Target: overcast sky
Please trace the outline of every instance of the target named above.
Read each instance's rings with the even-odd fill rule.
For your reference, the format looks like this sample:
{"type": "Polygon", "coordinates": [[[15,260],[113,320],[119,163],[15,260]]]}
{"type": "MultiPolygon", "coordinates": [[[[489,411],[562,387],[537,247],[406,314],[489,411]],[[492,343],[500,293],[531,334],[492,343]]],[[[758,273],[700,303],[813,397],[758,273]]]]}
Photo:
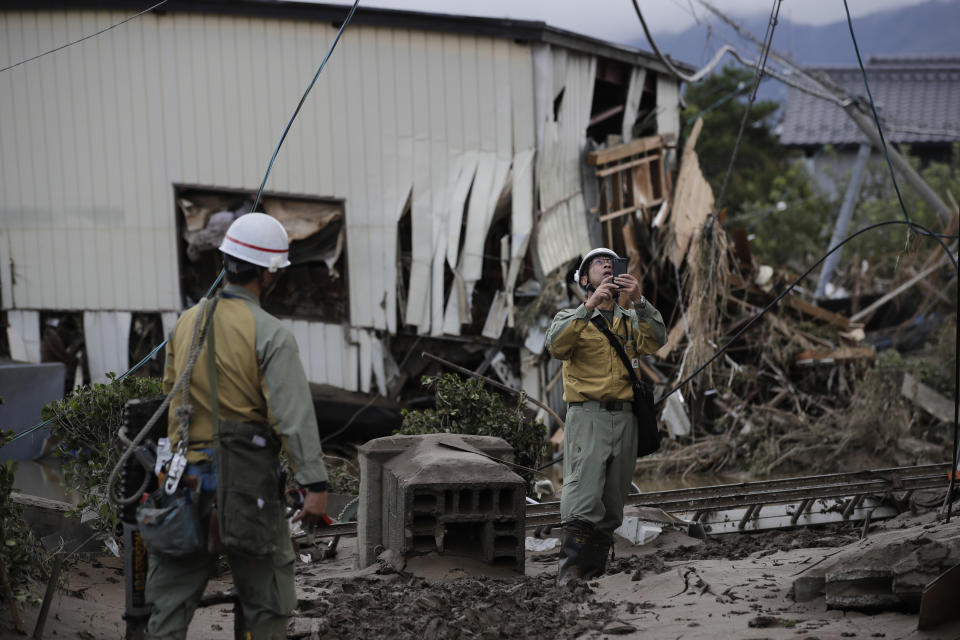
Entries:
{"type": "MultiPolygon", "coordinates": [[[[635,43],[643,39],[642,31],[635,15],[631,0],[483,0],[479,2],[468,2],[461,0],[361,0],[361,6],[389,8],[543,21],[554,26],[611,41],[626,43],[635,43]]],[[[638,0],[645,17],[653,32],[681,31],[698,19],[703,19],[709,14],[696,0],[638,0]]],[[[780,11],[781,17],[801,24],[824,24],[846,19],[842,0],[783,0],[780,11]]],[[[713,0],[712,4],[729,15],[769,14],[773,0],[713,0]]],[[[848,0],[852,15],[857,17],[881,10],[920,3],[925,0],[848,0]]],[[[340,3],[345,0],[325,0],[332,3],[340,3]]]]}

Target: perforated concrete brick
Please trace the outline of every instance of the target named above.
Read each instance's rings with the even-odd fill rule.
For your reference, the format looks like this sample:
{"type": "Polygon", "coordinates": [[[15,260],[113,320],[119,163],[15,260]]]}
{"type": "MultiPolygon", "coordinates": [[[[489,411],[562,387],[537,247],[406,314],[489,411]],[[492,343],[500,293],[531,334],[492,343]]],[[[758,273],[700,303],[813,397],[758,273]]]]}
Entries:
{"type": "Polygon", "coordinates": [[[370,441],[360,448],[361,480],[358,531],[361,567],[375,562],[379,547],[394,549],[405,554],[437,553],[473,557],[491,564],[506,564],[521,572],[524,566],[525,482],[505,465],[473,452],[481,453],[512,461],[513,453],[509,445],[500,438],[446,434],[433,434],[421,436],[396,436],[370,441]],[[445,443],[459,448],[445,447],[445,443]]]}

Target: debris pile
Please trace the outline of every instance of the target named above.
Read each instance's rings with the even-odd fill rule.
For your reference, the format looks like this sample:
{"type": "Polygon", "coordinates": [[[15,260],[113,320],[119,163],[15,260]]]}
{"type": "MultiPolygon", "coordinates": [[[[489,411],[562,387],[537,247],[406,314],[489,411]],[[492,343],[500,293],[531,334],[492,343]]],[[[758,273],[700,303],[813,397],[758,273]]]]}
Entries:
{"type": "MultiPolygon", "coordinates": [[[[893,278],[884,280],[879,273],[851,267],[835,276],[832,289],[843,297],[816,299],[812,294],[816,279],[802,280],[766,311],[799,277],[787,269],[761,264],[751,253],[747,230],[725,227],[724,211],[715,212],[712,190],[701,173],[695,147],[703,122],[697,121],[685,143],[675,188],[667,199],[669,180],[661,175],[663,142],[658,136],[591,153],[586,162],[594,165],[601,195],[595,212],[605,244],[629,258],[629,271],[642,281],[645,296],[660,310],[669,329],[667,345],[641,365],[644,376],[656,385],[658,398],[685,382],[661,404],[661,427],[672,436],[659,453],[639,462],[657,474],[734,470],[758,474],[817,473],[918,464],[951,459],[950,433],[944,425],[952,423],[956,304],[948,258],[936,243],[913,237],[897,260],[893,278]]],[[[570,284],[566,291],[547,285],[529,316],[549,315],[549,305],[564,306],[563,295],[579,295],[570,284]]]]}

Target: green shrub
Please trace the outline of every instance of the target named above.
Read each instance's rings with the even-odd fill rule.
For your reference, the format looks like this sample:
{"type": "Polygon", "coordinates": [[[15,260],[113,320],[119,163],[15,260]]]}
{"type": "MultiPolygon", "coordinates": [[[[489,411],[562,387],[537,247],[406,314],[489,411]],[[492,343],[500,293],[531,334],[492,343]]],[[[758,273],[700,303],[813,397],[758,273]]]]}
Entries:
{"type": "MultiPolygon", "coordinates": [[[[110,381],[105,384],[97,383],[80,387],[65,398],[45,406],[42,412],[43,419],[54,419],[50,429],[61,445],[56,454],[62,460],[65,484],[78,493],[81,499],[70,515],[76,516],[84,512],[91,512],[99,517],[96,523],[90,523],[96,530],[109,535],[114,533],[119,523],[119,510],[107,499],[107,485],[111,472],[123,451],[117,435],[123,423],[123,407],[129,399],[162,396],[160,379],[131,376],[118,381],[113,374],[108,374],[110,381]]],[[[131,439],[137,434],[128,434],[131,439]]]]}
{"type": "Polygon", "coordinates": [[[542,423],[531,418],[525,408],[525,396],[521,396],[516,405],[506,406],[501,396],[486,389],[481,379],[464,379],[454,374],[445,374],[438,377],[426,376],[421,379],[422,386],[435,389],[436,404],[434,409],[409,411],[404,409],[402,426],[398,433],[408,435],[435,433],[449,433],[502,437],[514,450],[516,464],[537,469],[546,453],[546,430],[542,423]]]}
{"type": "MultiPolygon", "coordinates": [[[[17,464],[13,461],[0,462],[0,560],[5,570],[8,582],[15,600],[22,601],[29,596],[28,586],[31,579],[40,579],[45,570],[47,557],[43,553],[38,542],[24,520],[22,506],[13,502],[11,498],[17,464]]],[[[0,431],[0,447],[9,442],[14,435],[14,431],[0,431]]],[[[4,591],[0,590],[0,601],[6,597],[4,591]]]]}

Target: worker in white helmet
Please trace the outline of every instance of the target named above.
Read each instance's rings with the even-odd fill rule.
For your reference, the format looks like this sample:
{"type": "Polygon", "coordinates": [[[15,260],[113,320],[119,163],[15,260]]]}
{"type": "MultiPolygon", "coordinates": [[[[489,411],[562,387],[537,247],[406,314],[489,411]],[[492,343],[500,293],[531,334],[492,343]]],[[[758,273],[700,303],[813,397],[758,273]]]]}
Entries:
{"type": "Polygon", "coordinates": [[[630,273],[613,277],[613,260],[619,257],[610,249],[598,248],[585,254],[575,274],[575,279],[588,298],[579,307],[558,312],[547,333],[546,346],[553,357],[563,361],[564,399],[568,405],[565,422],[561,517],[563,529],[562,551],[558,579],[561,584],[578,579],[588,579],[603,573],[611,545],[613,532],[622,522],[624,504],[630,489],[637,455],[637,420],[631,403],[634,399],[632,377],[611,340],[620,341],[631,368],[638,369],[640,355],[653,353],[665,342],[666,334],[661,314],[643,297],[639,281],[630,273]],[[616,304],[620,294],[626,294],[634,308],[628,309],[616,304]]]}
{"type": "MultiPolygon", "coordinates": [[[[215,303],[206,306],[204,321],[212,314],[208,336],[196,357],[189,388],[190,419],[186,438],[181,439],[181,399],[179,391],[170,404],[168,434],[173,448],[186,452],[187,466],[181,483],[199,493],[202,528],[210,524],[209,550],[182,559],[150,554],[146,593],[152,608],[147,637],[155,639],[183,639],[220,551],[227,555],[242,608],[244,639],[285,639],[287,618],[297,603],[294,587],[294,554],[285,512],[278,454],[283,447],[300,486],[308,491],[297,519],[309,523],[326,520],[327,478],[311,394],[293,335],[260,306],[260,297],[272,285],[278,270],[290,266],[288,234],[278,220],[262,213],[249,213],[232,222],[221,245],[227,282],[215,303]]],[[[189,360],[194,327],[200,305],[183,312],[167,345],[163,388],[168,394],[189,360]]]]}

